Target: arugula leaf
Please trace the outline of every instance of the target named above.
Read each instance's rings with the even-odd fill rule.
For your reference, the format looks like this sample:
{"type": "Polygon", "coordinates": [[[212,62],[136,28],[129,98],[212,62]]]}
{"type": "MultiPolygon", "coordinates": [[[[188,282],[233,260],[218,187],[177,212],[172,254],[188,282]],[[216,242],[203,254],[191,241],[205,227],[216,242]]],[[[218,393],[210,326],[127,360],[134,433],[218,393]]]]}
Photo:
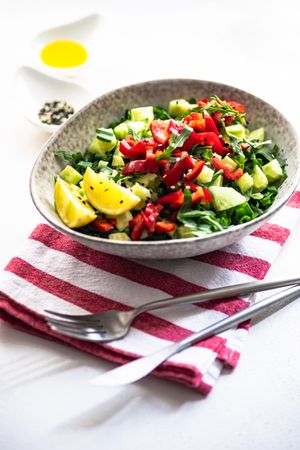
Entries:
{"type": "Polygon", "coordinates": [[[133,129],[129,128],[128,130],[128,134],[129,134],[133,137],[136,142],[138,142],[142,139],[140,137],[133,129]]]}
{"type": "Polygon", "coordinates": [[[170,119],[171,117],[167,110],[159,106],[155,106],[153,107],[154,117],[155,119],[166,120],[170,119]]]}
{"type": "Polygon", "coordinates": [[[76,166],[77,171],[79,167],[81,169],[86,169],[87,167],[91,167],[91,168],[93,167],[93,163],[89,161],[82,161],[84,160],[80,161],[76,166]]]}
{"type": "Polygon", "coordinates": [[[81,152],[73,153],[72,153],[68,151],[57,151],[56,153],[55,151],[55,156],[70,163],[71,166],[75,168],[79,161],[84,160],[84,156],[81,152]]]}
{"type": "Polygon", "coordinates": [[[270,140],[264,141],[262,142],[257,140],[249,141],[245,140],[245,142],[249,144],[251,147],[256,148],[254,149],[260,148],[265,145],[271,144],[273,142],[270,140]]]}
{"type": "Polygon", "coordinates": [[[209,161],[211,161],[211,159],[213,156],[212,147],[208,146],[202,146],[198,144],[196,144],[192,149],[191,154],[192,152],[193,156],[203,159],[208,162],[209,161]]]}
{"type": "Polygon", "coordinates": [[[188,138],[193,129],[185,125],[184,128],[180,134],[176,132],[172,132],[170,139],[170,143],[166,150],[159,156],[155,158],[157,159],[155,160],[167,159],[171,156],[172,152],[178,147],[181,147],[188,138]]]}
{"type": "Polygon", "coordinates": [[[257,214],[253,211],[248,202],[242,203],[244,204],[239,205],[232,209],[233,211],[232,218],[235,224],[241,224],[247,222],[257,217],[257,214]]]}
{"type": "Polygon", "coordinates": [[[204,225],[209,226],[210,232],[223,230],[224,228],[219,222],[216,215],[213,211],[209,210],[195,210],[183,211],[181,209],[177,217],[179,221],[185,224],[183,225],[191,226],[198,230],[204,225]]]}
{"type": "Polygon", "coordinates": [[[243,122],[245,117],[245,114],[238,111],[215,95],[211,96],[209,101],[207,105],[201,106],[193,109],[192,111],[199,112],[201,112],[205,110],[210,114],[216,112],[220,112],[221,114],[221,118],[224,118],[226,116],[233,116],[235,121],[238,122],[243,122]]]}

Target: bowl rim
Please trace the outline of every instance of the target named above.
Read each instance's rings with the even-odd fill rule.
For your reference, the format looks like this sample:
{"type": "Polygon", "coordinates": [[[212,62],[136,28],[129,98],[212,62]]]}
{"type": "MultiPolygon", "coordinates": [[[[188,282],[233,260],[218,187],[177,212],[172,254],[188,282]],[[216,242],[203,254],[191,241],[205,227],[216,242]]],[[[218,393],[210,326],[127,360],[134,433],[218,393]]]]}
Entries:
{"type": "Polygon", "coordinates": [[[274,214],[283,207],[295,191],[300,181],[300,164],[299,164],[294,178],[291,185],[287,191],[278,202],[273,203],[267,211],[253,220],[237,225],[232,226],[224,230],[201,236],[185,238],[181,238],[150,241],[119,241],[90,235],[77,231],[64,225],[63,222],[59,223],[54,222],[44,211],[42,204],[39,200],[39,196],[35,187],[35,176],[37,168],[44,154],[48,151],[49,147],[64,130],[67,127],[76,120],[79,115],[102,99],[114,93],[125,91],[130,88],[141,87],[150,84],[156,84],[172,82],[181,82],[212,83],[218,86],[236,90],[262,102],[277,112],[281,118],[289,124],[296,140],[296,150],[300,159],[300,144],[299,137],[294,127],[286,117],[275,107],[263,99],[249,92],[231,85],[211,80],[206,80],[191,78],[161,78],[163,79],[150,80],[123,86],[109,91],[93,99],[73,115],[63,124],[59,128],[45,143],[42,147],[38,155],[31,171],[29,183],[31,197],[34,204],[41,215],[55,228],[64,233],[66,233],[76,240],[83,239],[95,243],[107,244],[111,246],[136,247],[152,247],[161,244],[169,246],[174,246],[181,244],[205,241],[207,242],[217,238],[220,238],[235,232],[249,228],[257,229],[256,224],[260,223],[264,223],[274,214]]]}

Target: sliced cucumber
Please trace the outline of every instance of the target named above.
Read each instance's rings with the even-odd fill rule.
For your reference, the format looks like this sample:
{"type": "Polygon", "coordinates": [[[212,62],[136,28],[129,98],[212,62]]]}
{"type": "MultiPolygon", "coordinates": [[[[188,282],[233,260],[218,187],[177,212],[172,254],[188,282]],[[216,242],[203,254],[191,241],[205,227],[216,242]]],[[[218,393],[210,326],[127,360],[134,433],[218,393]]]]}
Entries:
{"type": "Polygon", "coordinates": [[[210,183],[214,174],[214,170],[210,168],[206,165],[204,165],[201,172],[196,179],[197,182],[200,183],[210,183]]]}
{"type": "Polygon", "coordinates": [[[125,165],[125,163],[123,157],[120,155],[118,155],[114,154],[113,156],[112,163],[112,167],[121,167],[125,165]]]}
{"type": "Polygon", "coordinates": [[[222,160],[222,162],[229,166],[230,166],[231,169],[234,170],[237,168],[237,163],[232,159],[228,156],[225,156],[222,160]]]}
{"type": "Polygon", "coordinates": [[[259,142],[263,142],[265,139],[265,132],[264,128],[259,128],[250,132],[248,138],[249,141],[254,140],[258,140],[259,142]]]}
{"type": "Polygon", "coordinates": [[[212,186],[221,187],[223,184],[223,175],[221,174],[219,175],[218,175],[212,183],[212,186]]]}
{"type": "Polygon", "coordinates": [[[84,178],[82,176],[76,169],[75,170],[72,166],[68,165],[59,173],[59,175],[60,177],[67,182],[75,185],[84,178]]]}
{"type": "Polygon", "coordinates": [[[263,171],[262,171],[258,165],[257,164],[254,168],[252,175],[253,181],[253,188],[255,192],[260,192],[264,190],[268,185],[268,180],[266,176],[263,171]]]}
{"type": "Polygon", "coordinates": [[[96,130],[96,136],[98,140],[108,143],[115,142],[115,136],[113,131],[111,128],[107,129],[103,128],[100,128],[96,130]]]}
{"type": "Polygon", "coordinates": [[[116,217],[116,229],[117,227],[118,231],[122,231],[126,229],[129,225],[129,223],[132,219],[133,217],[130,211],[127,211],[122,214],[116,217]]]}
{"type": "Polygon", "coordinates": [[[114,128],[114,132],[116,137],[120,140],[125,138],[125,137],[128,133],[130,128],[133,131],[138,134],[139,133],[144,130],[147,126],[146,122],[144,121],[131,121],[127,120],[127,121],[121,123],[114,128]]]}
{"type": "Polygon", "coordinates": [[[91,143],[88,149],[90,153],[93,153],[98,155],[103,156],[108,152],[110,151],[116,146],[117,142],[116,136],[114,134],[112,129],[103,129],[99,129],[99,132],[97,132],[97,136],[91,143]],[[103,132],[107,130],[107,134],[103,132]]]}
{"type": "Polygon", "coordinates": [[[231,187],[225,187],[211,186],[209,189],[213,197],[213,205],[216,211],[223,211],[232,208],[245,202],[246,198],[233,188],[231,187]]]}
{"type": "Polygon", "coordinates": [[[112,233],[108,235],[108,237],[110,240],[125,241],[129,241],[131,240],[129,236],[125,233],[121,232],[119,233],[115,232],[117,233],[112,233]]]}
{"type": "Polygon", "coordinates": [[[234,124],[236,125],[231,125],[226,127],[226,129],[227,133],[239,138],[244,139],[245,137],[245,128],[243,125],[239,124],[234,124]]]}
{"type": "Polygon", "coordinates": [[[198,105],[194,104],[191,104],[184,99],[175,99],[171,101],[170,102],[168,108],[170,115],[175,116],[179,116],[184,114],[190,111],[198,105]]]}
{"type": "Polygon", "coordinates": [[[159,179],[157,174],[153,173],[145,173],[147,174],[140,176],[137,180],[140,185],[147,187],[154,189],[159,183],[159,179]]]}
{"type": "Polygon", "coordinates": [[[282,177],[283,173],[283,171],[277,159],[275,159],[271,161],[263,166],[262,169],[268,180],[268,182],[272,183],[282,177]]]}
{"type": "Polygon", "coordinates": [[[150,199],[151,195],[151,193],[149,189],[143,186],[138,183],[136,183],[132,186],[131,190],[136,196],[140,197],[141,200],[145,200],[150,199]]]}
{"type": "Polygon", "coordinates": [[[108,165],[108,161],[100,160],[99,160],[98,164],[98,168],[100,169],[104,167],[107,167],[108,165]]]}
{"type": "Polygon", "coordinates": [[[154,117],[153,107],[151,106],[146,106],[148,107],[143,107],[135,108],[131,109],[130,112],[131,121],[137,122],[138,121],[146,121],[150,122],[153,121],[154,117]]]}
{"type": "Polygon", "coordinates": [[[122,122],[114,128],[114,132],[117,139],[121,140],[125,138],[125,137],[128,133],[128,127],[126,122],[122,122]]]}
{"type": "Polygon", "coordinates": [[[235,181],[236,184],[239,188],[242,194],[243,194],[250,189],[253,185],[254,184],[252,176],[248,173],[246,171],[240,178],[235,181]]]}

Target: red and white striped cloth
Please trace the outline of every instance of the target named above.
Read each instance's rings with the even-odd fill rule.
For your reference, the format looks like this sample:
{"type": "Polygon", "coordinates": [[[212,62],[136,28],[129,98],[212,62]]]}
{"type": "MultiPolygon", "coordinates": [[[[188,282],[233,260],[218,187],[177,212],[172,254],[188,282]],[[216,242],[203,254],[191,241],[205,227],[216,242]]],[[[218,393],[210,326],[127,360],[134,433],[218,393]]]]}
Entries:
{"type": "MultiPolygon", "coordinates": [[[[114,307],[126,310],[151,300],[193,293],[206,289],[264,278],[270,267],[300,216],[300,191],[298,191],[273,219],[239,243],[202,256],[172,261],[135,261],[94,251],[61,234],[46,224],[37,226],[18,255],[10,261],[0,278],[0,318],[18,329],[40,336],[57,339],[99,357],[121,364],[139,356],[154,352],[167,344],[178,340],[222,318],[246,307],[248,303],[246,299],[236,298],[226,302],[220,301],[200,306],[195,304],[146,313],[137,318],[128,336],[122,340],[104,345],[85,342],[59,335],[51,331],[40,315],[47,308],[68,313],[80,313],[107,310],[114,307]]],[[[209,392],[219,376],[223,366],[235,367],[239,359],[242,342],[247,334],[246,324],[206,340],[172,357],[158,368],[154,373],[162,377],[181,382],[205,394],[209,392]]]]}

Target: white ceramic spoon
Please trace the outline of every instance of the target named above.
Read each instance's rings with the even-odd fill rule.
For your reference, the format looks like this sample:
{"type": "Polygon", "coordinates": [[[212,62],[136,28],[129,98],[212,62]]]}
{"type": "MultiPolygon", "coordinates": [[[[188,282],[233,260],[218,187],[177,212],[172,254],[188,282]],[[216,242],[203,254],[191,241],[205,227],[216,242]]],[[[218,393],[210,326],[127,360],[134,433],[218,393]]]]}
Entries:
{"type": "Polygon", "coordinates": [[[50,133],[56,132],[60,125],[50,125],[42,123],[39,118],[38,114],[44,103],[48,101],[63,100],[73,107],[75,112],[91,100],[93,96],[86,88],[74,82],[49,76],[37,70],[27,66],[21,66],[16,73],[16,87],[18,96],[23,111],[23,115],[33,124],[50,133]]]}
{"type": "Polygon", "coordinates": [[[43,31],[37,35],[31,43],[28,56],[29,65],[33,66],[40,70],[45,71],[50,74],[56,76],[71,76],[75,75],[91,61],[97,43],[99,45],[96,32],[99,31],[100,15],[98,14],[91,14],[76,21],[43,31]],[[49,66],[43,63],[40,56],[41,51],[44,46],[49,43],[57,40],[69,40],[76,41],[83,45],[86,48],[88,55],[87,61],[83,64],[70,68],[58,68],[49,66]]]}

